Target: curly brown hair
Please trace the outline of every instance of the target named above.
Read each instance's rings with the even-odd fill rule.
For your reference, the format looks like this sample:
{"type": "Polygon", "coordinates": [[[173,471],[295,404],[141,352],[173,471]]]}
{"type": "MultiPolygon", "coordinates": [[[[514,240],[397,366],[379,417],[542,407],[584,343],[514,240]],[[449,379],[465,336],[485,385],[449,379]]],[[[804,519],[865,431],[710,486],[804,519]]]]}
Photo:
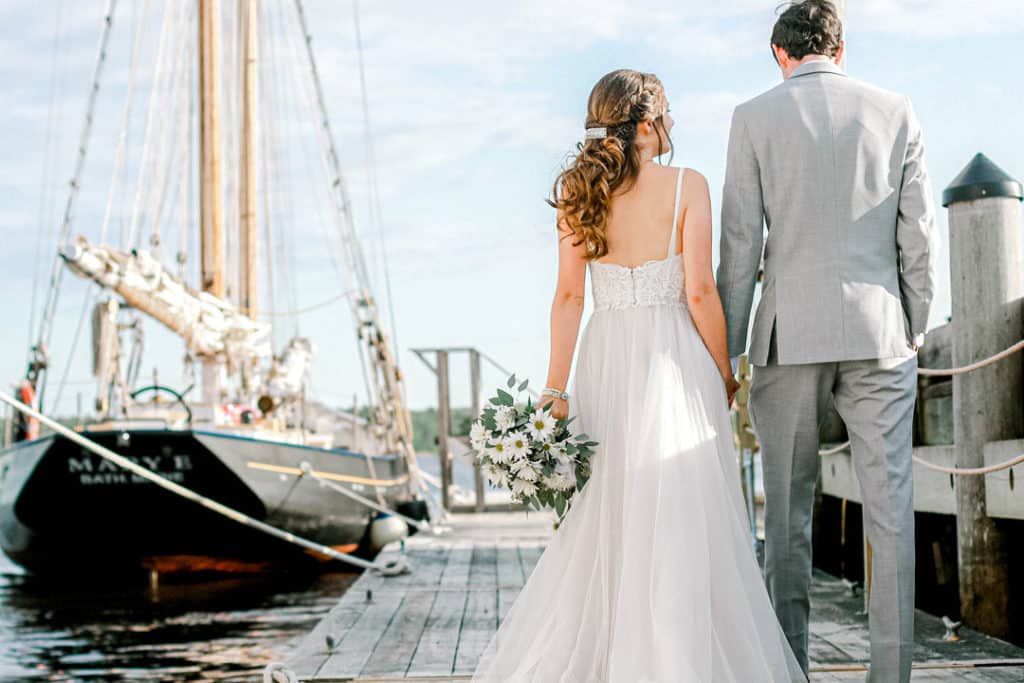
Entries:
{"type": "Polygon", "coordinates": [[[834,58],[839,51],[843,33],[842,22],[836,6],[828,0],[804,0],[797,2],[791,2],[783,5],[786,9],[781,13],[773,29],[770,44],[783,48],[792,59],[801,60],[808,55],[822,55],[834,58]]]}
{"type": "Polygon", "coordinates": [[[635,144],[638,123],[645,121],[653,123],[658,134],[659,146],[657,157],[673,148],[662,118],[668,110],[668,103],[662,83],[655,75],[627,69],[620,69],[603,76],[593,88],[589,97],[586,127],[607,127],[607,137],[587,140],[577,144],[577,152],[555,180],[549,204],[563,213],[564,223],[558,229],[571,232],[578,241],[573,245],[586,244],[586,258],[591,260],[598,259],[607,254],[607,238],[605,232],[612,197],[618,192],[630,189],[635,182],[641,162],[640,151],[635,144]]]}

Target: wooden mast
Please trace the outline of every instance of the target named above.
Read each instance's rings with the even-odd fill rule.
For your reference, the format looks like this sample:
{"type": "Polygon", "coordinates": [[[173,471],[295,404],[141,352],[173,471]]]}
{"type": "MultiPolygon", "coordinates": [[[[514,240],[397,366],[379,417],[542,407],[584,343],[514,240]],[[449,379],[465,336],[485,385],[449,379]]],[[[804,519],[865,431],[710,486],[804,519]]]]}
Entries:
{"type": "MultiPolygon", "coordinates": [[[[199,0],[198,44],[199,50],[200,196],[201,288],[222,300],[225,294],[221,158],[222,152],[220,134],[220,57],[219,42],[220,36],[219,17],[220,5],[217,0],[199,0]]],[[[202,357],[202,401],[212,405],[220,402],[223,366],[216,358],[202,357]]]]}
{"type": "Polygon", "coordinates": [[[240,311],[252,319],[258,319],[258,215],[257,112],[259,0],[239,0],[239,13],[241,36],[241,72],[242,88],[240,162],[240,187],[239,198],[241,267],[240,272],[240,311]]]}
{"type": "Polygon", "coordinates": [[[219,3],[215,0],[199,0],[200,148],[200,167],[201,249],[202,289],[220,298],[224,297],[224,279],[223,224],[220,123],[220,96],[219,3]]]}

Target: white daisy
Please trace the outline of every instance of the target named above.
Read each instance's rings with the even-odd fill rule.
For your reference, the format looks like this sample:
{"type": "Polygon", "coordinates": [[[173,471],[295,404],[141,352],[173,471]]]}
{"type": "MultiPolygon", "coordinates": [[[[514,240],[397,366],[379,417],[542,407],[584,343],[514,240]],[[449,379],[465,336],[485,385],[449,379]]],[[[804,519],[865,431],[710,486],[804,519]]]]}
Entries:
{"type": "Polygon", "coordinates": [[[486,453],[494,463],[501,464],[505,464],[509,462],[511,458],[509,450],[509,438],[501,438],[496,440],[487,448],[486,453]]]}
{"type": "Polygon", "coordinates": [[[576,487],[576,478],[575,469],[570,462],[563,462],[561,461],[556,464],[555,471],[555,476],[561,480],[561,486],[557,487],[560,490],[567,490],[576,487]]]}
{"type": "Polygon", "coordinates": [[[470,435],[470,440],[473,450],[478,451],[482,451],[486,446],[486,442],[490,435],[489,430],[480,422],[474,422],[471,428],[470,435]]]}
{"type": "Polygon", "coordinates": [[[481,470],[491,485],[499,487],[507,487],[509,483],[508,473],[504,468],[493,465],[485,465],[481,470]]]}
{"type": "Polygon", "coordinates": [[[533,439],[539,442],[546,442],[552,434],[555,426],[555,422],[548,414],[540,410],[534,412],[526,426],[528,432],[533,439]]]}
{"type": "Polygon", "coordinates": [[[507,431],[513,427],[515,423],[515,414],[513,409],[508,406],[498,406],[494,417],[497,429],[503,433],[507,431]]]}
{"type": "Polygon", "coordinates": [[[525,462],[516,469],[516,477],[525,481],[536,482],[538,478],[538,472],[532,463],[525,462]]]}
{"type": "Polygon", "coordinates": [[[536,494],[537,490],[535,483],[520,479],[515,479],[512,483],[512,491],[515,496],[522,498],[528,498],[536,494]]]}
{"type": "Polygon", "coordinates": [[[511,458],[514,460],[519,460],[525,458],[529,452],[529,441],[526,435],[521,432],[512,432],[506,436],[511,458]]]}

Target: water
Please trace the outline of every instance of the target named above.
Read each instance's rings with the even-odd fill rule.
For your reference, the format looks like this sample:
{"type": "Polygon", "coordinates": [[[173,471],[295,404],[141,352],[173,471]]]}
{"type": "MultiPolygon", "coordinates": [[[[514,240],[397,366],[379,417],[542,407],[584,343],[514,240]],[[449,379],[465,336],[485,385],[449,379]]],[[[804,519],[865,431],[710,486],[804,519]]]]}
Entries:
{"type": "Polygon", "coordinates": [[[144,681],[181,683],[195,681],[259,681],[261,671],[269,662],[284,660],[301,639],[325,615],[358,575],[345,572],[289,582],[293,585],[270,584],[264,579],[229,579],[185,585],[162,585],[155,594],[146,587],[62,587],[31,580],[5,559],[0,559],[0,681],[144,681]]]}

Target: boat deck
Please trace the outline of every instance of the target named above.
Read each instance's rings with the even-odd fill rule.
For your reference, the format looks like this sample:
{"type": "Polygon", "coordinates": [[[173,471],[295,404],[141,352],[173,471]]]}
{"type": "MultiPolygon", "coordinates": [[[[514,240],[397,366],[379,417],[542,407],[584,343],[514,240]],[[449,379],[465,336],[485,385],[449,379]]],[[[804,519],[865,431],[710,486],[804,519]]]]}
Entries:
{"type": "MultiPolygon", "coordinates": [[[[538,559],[551,532],[551,517],[536,513],[454,514],[450,533],[440,536],[415,535],[405,543],[413,572],[391,579],[364,573],[320,624],[303,640],[286,665],[301,681],[328,682],[468,681],[480,655],[538,559]]],[[[815,573],[812,591],[811,676],[812,682],[863,681],[868,659],[867,617],[862,613],[864,601],[842,582],[823,573],[815,573]]],[[[1024,680],[1024,649],[963,628],[958,642],[945,642],[941,619],[918,611],[914,682],[1007,682],[1024,680]]],[[[383,551],[385,556],[399,553],[397,544],[383,551]]]]}

